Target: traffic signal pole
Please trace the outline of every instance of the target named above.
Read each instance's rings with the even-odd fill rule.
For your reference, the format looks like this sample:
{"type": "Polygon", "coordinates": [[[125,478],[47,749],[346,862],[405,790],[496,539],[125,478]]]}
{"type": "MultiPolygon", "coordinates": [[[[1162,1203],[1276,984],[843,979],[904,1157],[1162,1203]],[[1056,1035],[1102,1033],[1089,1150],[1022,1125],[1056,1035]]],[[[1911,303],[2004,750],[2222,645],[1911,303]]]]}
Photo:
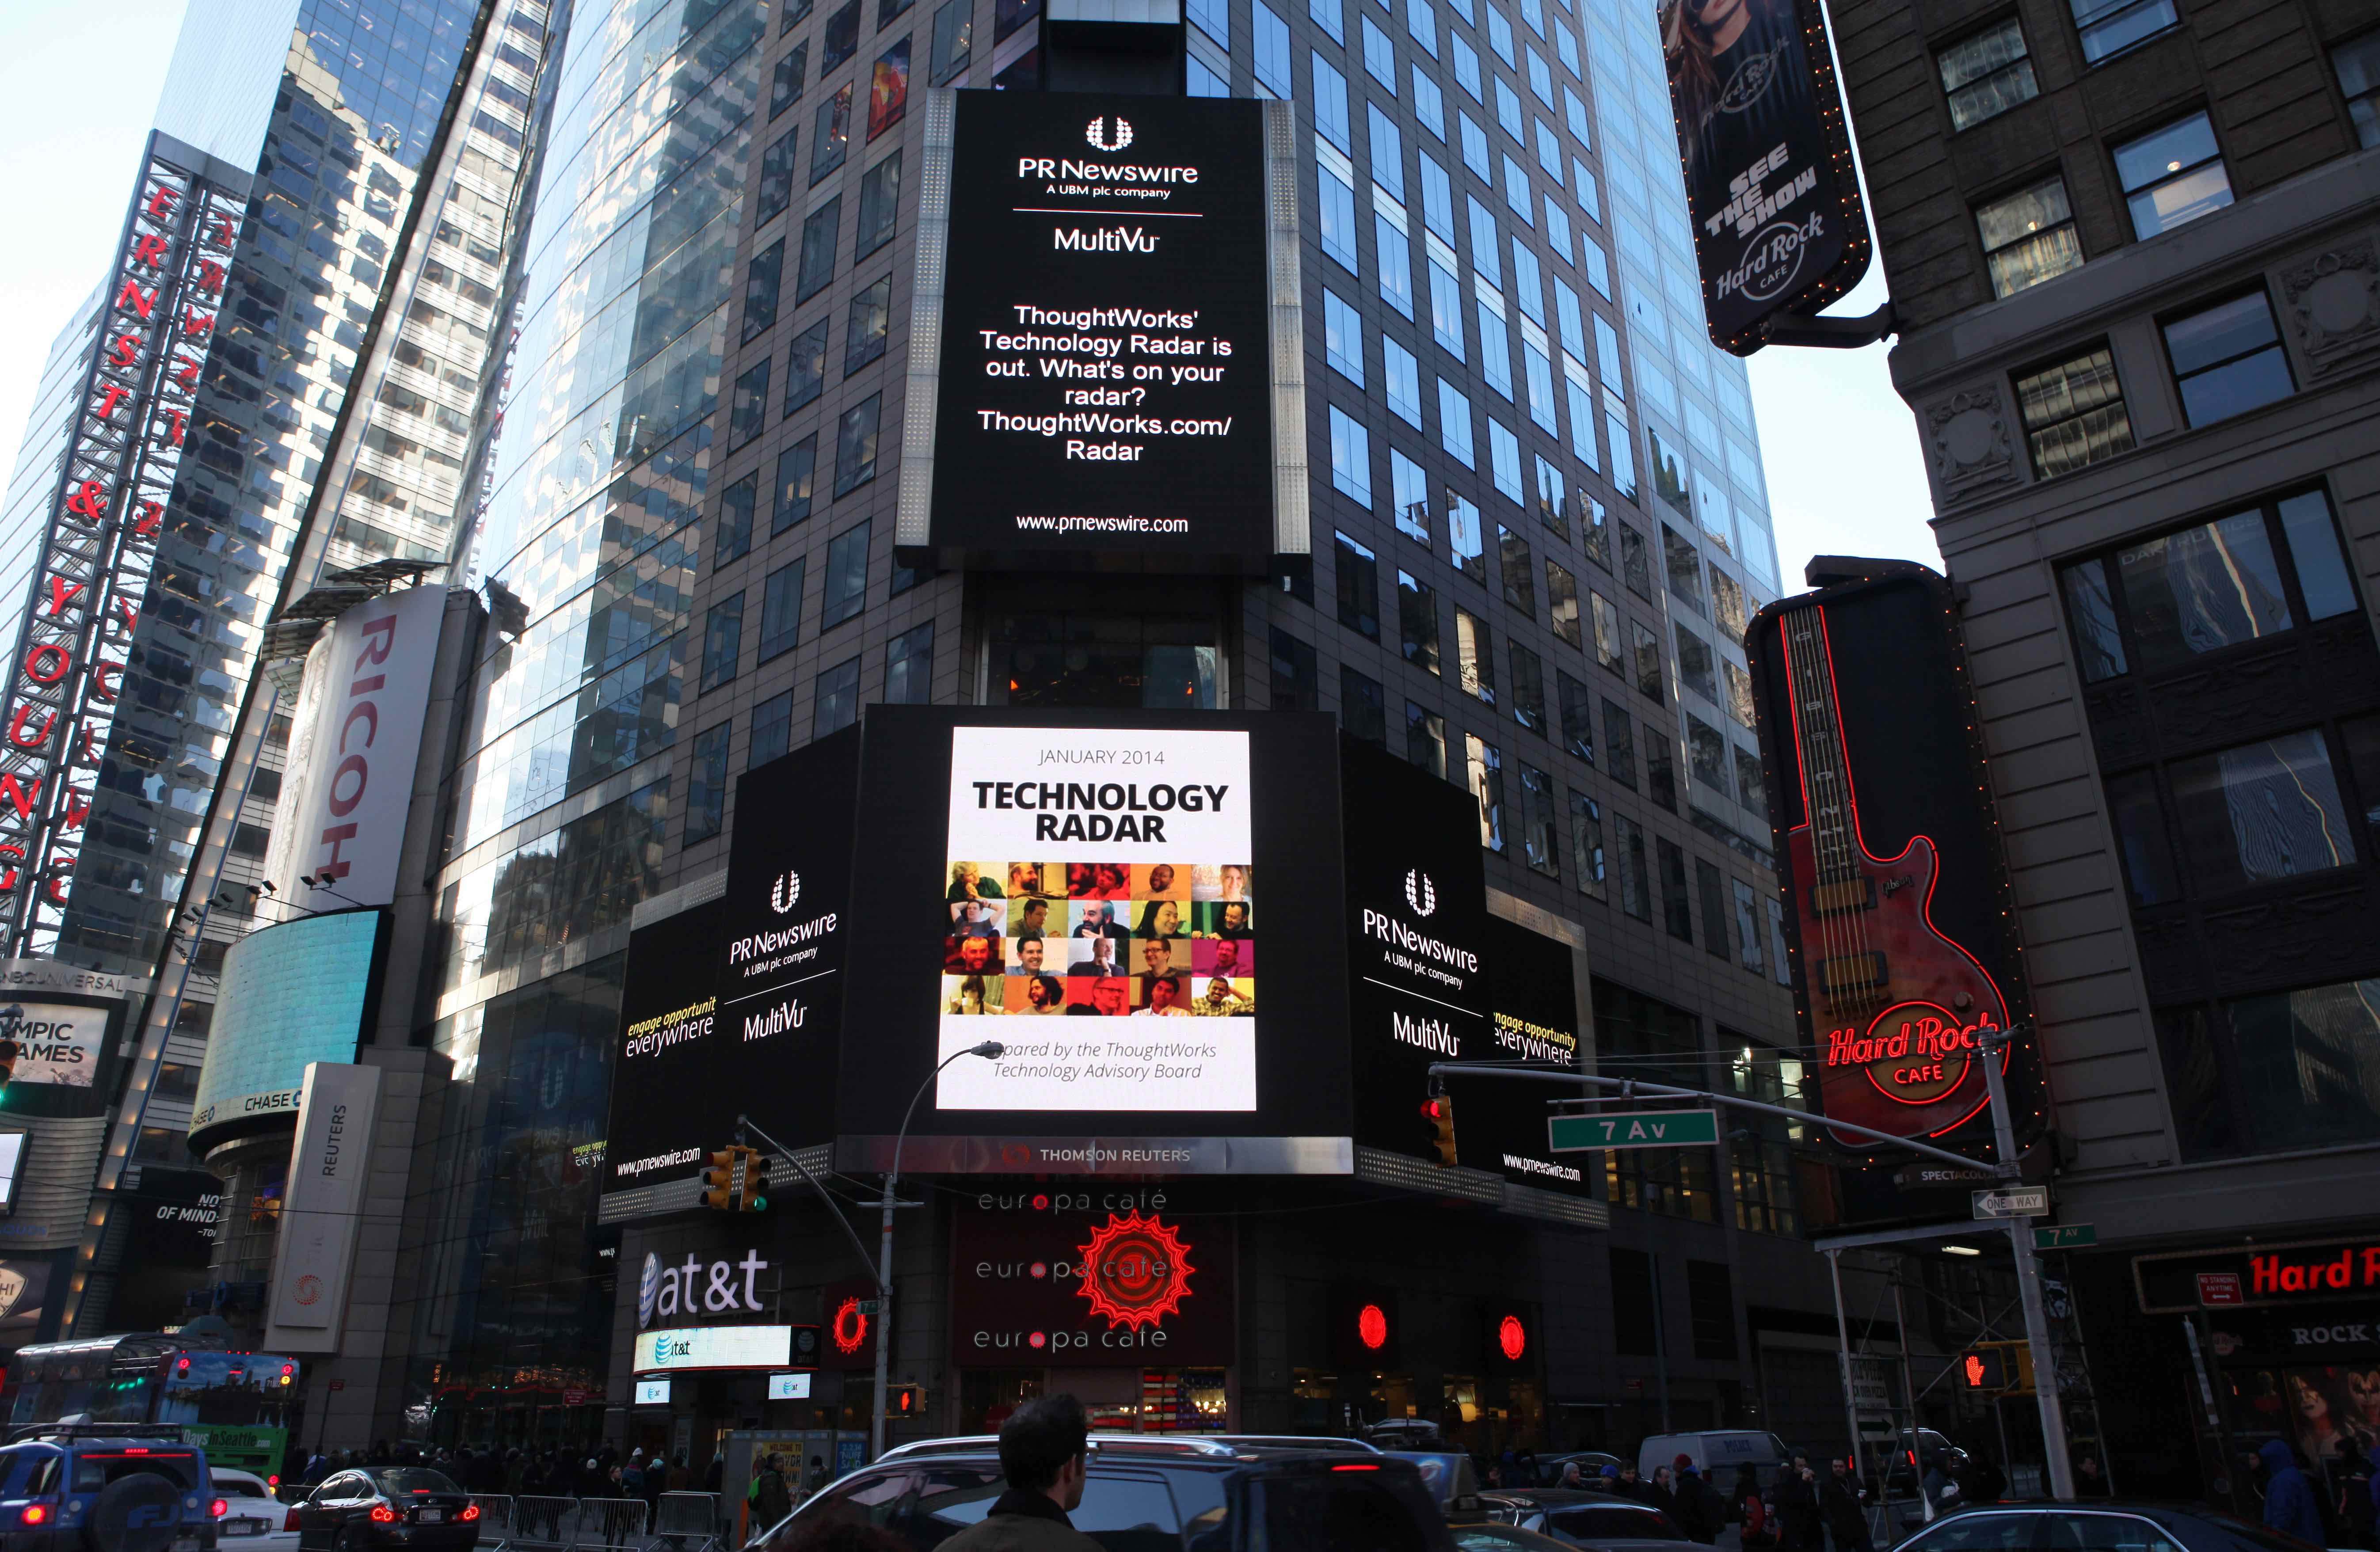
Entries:
{"type": "MultiPolygon", "coordinates": [[[[2055,1355],[2049,1332],[2030,1218],[2012,1216],[2004,1220],[2017,1278],[2028,1346],[2032,1354],[2035,1390],[2051,1496],[2058,1500],[2072,1500],[2074,1489],[2055,1355]]],[[[2000,1058],[2011,1035],[2004,1030],[1979,1037],[1997,1152],[2003,1171],[2012,1177],[2016,1172],[2013,1128],[2000,1058]]]]}

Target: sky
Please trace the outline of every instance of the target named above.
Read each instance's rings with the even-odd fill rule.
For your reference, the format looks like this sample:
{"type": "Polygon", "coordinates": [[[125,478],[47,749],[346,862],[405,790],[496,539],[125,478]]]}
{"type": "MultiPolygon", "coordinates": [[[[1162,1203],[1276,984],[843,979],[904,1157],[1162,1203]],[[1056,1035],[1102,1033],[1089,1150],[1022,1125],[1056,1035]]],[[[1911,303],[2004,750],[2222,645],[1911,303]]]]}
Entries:
{"type": "MultiPolygon", "coordinates": [[[[8,147],[9,216],[21,239],[0,248],[0,471],[11,470],[42,362],[57,333],[103,273],[119,229],[186,0],[13,0],[0,34],[0,144],[8,147]]],[[[1912,414],[1890,388],[1884,345],[1851,351],[1770,346],[1750,360],[1750,374],[1786,590],[1798,592],[1803,565],[1813,553],[1869,554],[1941,564],[1926,522],[1930,506],[1912,414]]],[[[1867,312],[1885,296],[1879,264],[1833,312],[1867,312]]]]}

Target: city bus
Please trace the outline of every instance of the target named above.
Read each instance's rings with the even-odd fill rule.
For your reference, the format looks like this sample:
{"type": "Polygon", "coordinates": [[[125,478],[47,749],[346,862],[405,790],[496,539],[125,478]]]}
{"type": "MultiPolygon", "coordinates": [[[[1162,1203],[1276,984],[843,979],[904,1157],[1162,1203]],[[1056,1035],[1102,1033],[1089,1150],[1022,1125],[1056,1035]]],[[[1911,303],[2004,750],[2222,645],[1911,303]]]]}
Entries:
{"type": "Polygon", "coordinates": [[[7,1362],[10,1428],[54,1423],[114,1423],[180,1425],[185,1441],[203,1448],[211,1462],[249,1470],[278,1486],[299,1378],[297,1359],[279,1355],[220,1351],[184,1344],[180,1338],[156,1332],[23,1346],[7,1362]]]}

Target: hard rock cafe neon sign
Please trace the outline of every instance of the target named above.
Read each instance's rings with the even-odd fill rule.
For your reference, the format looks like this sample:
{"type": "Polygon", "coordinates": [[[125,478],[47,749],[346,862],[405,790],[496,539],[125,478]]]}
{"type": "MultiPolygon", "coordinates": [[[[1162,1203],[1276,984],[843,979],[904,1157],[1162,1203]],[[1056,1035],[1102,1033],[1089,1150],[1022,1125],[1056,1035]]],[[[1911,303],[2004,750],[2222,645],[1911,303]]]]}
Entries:
{"type": "Polygon", "coordinates": [[[1979,1037],[2000,1027],[1989,1012],[1977,1020],[1966,1020],[1932,1001],[1906,1000],[1883,1009],[1863,1030],[1857,1025],[1829,1031],[1826,1064],[1828,1069],[1861,1068],[1880,1095],[1900,1103],[1923,1106],[1942,1098],[1959,1088],[1982,1047],[1979,1037]]]}

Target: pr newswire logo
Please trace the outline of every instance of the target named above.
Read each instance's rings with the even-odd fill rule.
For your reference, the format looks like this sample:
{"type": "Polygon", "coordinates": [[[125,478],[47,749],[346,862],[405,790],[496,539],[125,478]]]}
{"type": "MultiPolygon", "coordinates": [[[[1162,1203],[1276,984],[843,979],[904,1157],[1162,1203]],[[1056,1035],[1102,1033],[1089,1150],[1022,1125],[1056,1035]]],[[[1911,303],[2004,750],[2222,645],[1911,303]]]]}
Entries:
{"type": "Polygon", "coordinates": [[[1105,115],[1090,120],[1086,132],[1087,142],[1096,149],[1109,152],[1118,152],[1131,146],[1135,137],[1131,123],[1120,115],[1115,116],[1112,136],[1107,130],[1108,119],[1105,115]]]}
{"type": "Polygon", "coordinates": [[[773,911],[780,915],[788,913],[799,900],[801,890],[801,879],[798,872],[789,870],[775,880],[771,887],[771,903],[773,911]]]}

